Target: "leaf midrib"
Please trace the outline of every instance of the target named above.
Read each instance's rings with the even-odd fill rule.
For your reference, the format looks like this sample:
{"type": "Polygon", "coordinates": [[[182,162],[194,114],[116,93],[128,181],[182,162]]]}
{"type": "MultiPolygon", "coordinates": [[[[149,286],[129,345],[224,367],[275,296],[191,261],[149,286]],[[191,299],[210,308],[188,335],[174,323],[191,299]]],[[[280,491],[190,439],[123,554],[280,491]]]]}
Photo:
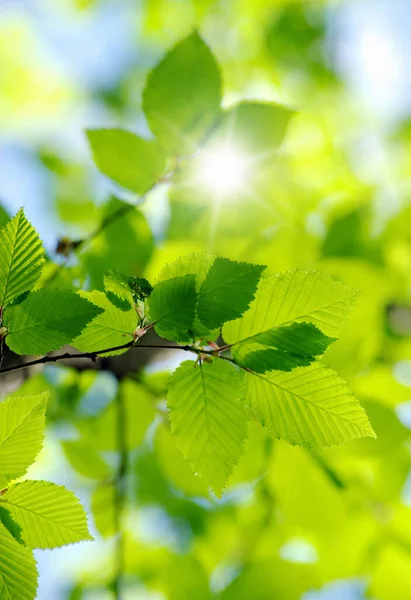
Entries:
{"type": "Polygon", "coordinates": [[[289,394],[294,396],[302,401],[311,405],[319,410],[321,410],[330,415],[332,415],[336,418],[346,422],[352,426],[357,428],[363,432],[367,432],[367,429],[361,426],[354,423],[348,419],[344,417],[339,415],[331,410],[328,409],[309,400],[305,397],[293,392],[277,383],[273,382],[262,375],[255,372],[251,373],[251,375],[258,377],[264,381],[282,390],[285,394],[289,394]]]}
{"type": "MultiPolygon", "coordinates": [[[[237,345],[254,339],[260,335],[276,330],[282,327],[287,326],[294,323],[298,323],[302,319],[316,318],[312,316],[315,313],[337,305],[343,302],[349,301],[354,295],[349,296],[334,303],[322,306],[311,313],[304,314],[274,326],[242,339],[232,343],[228,347],[232,347],[237,345]]],[[[326,334],[319,328],[322,333],[326,334]]],[[[313,322],[311,321],[303,321],[306,322],[313,322]]]]}

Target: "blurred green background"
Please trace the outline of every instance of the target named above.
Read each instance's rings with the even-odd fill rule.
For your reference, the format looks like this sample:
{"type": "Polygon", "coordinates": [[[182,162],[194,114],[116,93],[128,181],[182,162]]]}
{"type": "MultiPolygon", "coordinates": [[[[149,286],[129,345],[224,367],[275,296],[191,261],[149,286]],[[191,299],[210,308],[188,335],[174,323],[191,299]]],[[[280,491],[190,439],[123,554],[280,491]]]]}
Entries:
{"type": "Polygon", "coordinates": [[[169,600],[300,600],[405,600],[411,597],[411,172],[410,149],[411,84],[411,6],[408,0],[297,1],[293,0],[0,0],[0,223],[22,206],[45,242],[50,261],[46,275],[54,284],[101,287],[101,273],[115,267],[154,279],[163,264],[190,252],[207,251],[267,265],[271,273],[302,266],[327,272],[362,291],[358,305],[340,341],[328,353],[325,361],[347,378],[366,409],[378,437],[316,453],[270,440],[258,425],[252,423],[246,452],[223,500],[218,502],[192,473],[171,440],[164,408],[165,372],[181,358],[162,354],[143,356],[132,377],[123,378],[118,362],[100,368],[48,367],[24,381],[12,379],[3,384],[2,395],[22,385],[26,391],[50,389],[53,398],[49,413],[47,445],[30,476],[52,479],[76,489],[88,509],[96,543],[37,553],[40,572],[39,600],[109,600],[116,567],[110,471],[116,463],[113,402],[118,385],[125,387],[130,423],[130,470],[126,522],[126,599],[169,600]],[[221,66],[225,107],[243,99],[280,102],[295,110],[282,146],[251,162],[249,183],[239,191],[222,196],[182,171],[149,194],[138,211],[133,209],[74,260],[55,255],[59,237],[82,238],[99,227],[110,195],[132,205],[137,198],[96,171],[83,129],[118,126],[150,136],[140,105],[146,75],[168,48],[197,28],[221,66]],[[73,442],[81,434],[86,446],[73,442]]]}

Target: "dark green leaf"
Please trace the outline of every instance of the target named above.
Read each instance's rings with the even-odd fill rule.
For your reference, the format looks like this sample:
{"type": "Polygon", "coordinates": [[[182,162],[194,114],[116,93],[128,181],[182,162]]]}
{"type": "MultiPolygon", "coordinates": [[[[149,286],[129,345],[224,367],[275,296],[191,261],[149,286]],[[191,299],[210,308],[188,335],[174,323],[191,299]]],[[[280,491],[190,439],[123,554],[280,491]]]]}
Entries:
{"type": "Polygon", "coordinates": [[[221,326],[225,322],[238,318],[247,310],[254,297],[261,274],[265,267],[248,263],[243,263],[232,261],[226,258],[217,257],[210,269],[200,289],[197,313],[201,322],[210,329],[221,326]]]}
{"type": "Polygon", "coordinates": [[[189,274],[181,277],[177,277],[160,282],[154,286],[154,289],[148,300],[148,306],[150,318],[155,324],[155,330],[160,336],[177,341],[190,341],[193,336],[192,330],[196,311],[197,298],[196,285],[196,276],[189,274]]]}

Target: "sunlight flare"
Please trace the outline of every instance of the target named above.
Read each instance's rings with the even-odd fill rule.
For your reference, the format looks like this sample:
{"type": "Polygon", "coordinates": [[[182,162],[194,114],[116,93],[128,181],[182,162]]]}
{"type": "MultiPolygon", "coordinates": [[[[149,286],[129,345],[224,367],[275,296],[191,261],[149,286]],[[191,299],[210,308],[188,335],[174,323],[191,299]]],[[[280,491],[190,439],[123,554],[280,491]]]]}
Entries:
{"type": "Polygon", "coordinates": [[[244,186],[247,172],[247,168],[245,158],[235,149],[229,146],[225,146],[204,154],[200,162],[198,177],[201,183],[212,191],[219,194],[226,195],[238,190],[244,186]]]}

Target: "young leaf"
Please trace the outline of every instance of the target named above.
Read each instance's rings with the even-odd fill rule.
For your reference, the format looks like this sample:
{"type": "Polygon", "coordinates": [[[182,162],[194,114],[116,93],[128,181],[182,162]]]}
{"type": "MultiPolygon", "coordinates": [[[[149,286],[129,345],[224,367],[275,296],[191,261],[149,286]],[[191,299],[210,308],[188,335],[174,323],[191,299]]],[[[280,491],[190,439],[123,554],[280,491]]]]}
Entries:
{"type": "Polygon", "coordinates": [[[164,148],[171,152],[184,155],[191,154],[219,115],[221,98],[221,83],[219,69],[211,52],[198,34],[194,33],[176,45],[149,74],[143,96],[143,108],[151,130],[164,148]]]}
{"type": "MultiPolygon", "coordinates": [[[[102,292],[95,290],[91,292],[80,292],[81,296],[91,302],[102,310],[100,314],[91,321],[78,337],[73,340],[72,344],[82,352],[93,352],[101,349],[114,347],[122,345],[132,341],[134,332],[137,326],[137,316],[134,308],[130,308],[126,311],[120,309],[110,302],[106,295],[102,292]]],[[[123,353],[127,350],[121,350],[105,354],[104,356],[123,353]]]]}
{"type": "Polygon", "coordinates": [[[151,293],[153,289],[151,285],[146,279],[138,277],[130,277],[123,274],[116,270],[112,270],[104,275],[104,285],[107,295],[113,294],[128,308],[139,301],[144,301],[151,293]]]}
{"type": "Polygon", "coordinates": [[[255,294],[259,279],[265,267],[248,263],[232,261],[226,258],[217,257],[210,269],[200,289],[197,311],[200,321],[210,329],[221,326],[225,322],[238,318],[246,311],[255,294]]]}
{"type": "Polygon", "coordinates": [[[225,361],[215,361],[211,364],[203,363],[196,367],[192,361],[184,361],[170,377],[167,402],[170,413],[171,428],[177,445],[193,468],[210,486],[216,495],[220,497],[228,478],[241,457],[247,433],[246,413],[243,401],[243,390],[241,380],[234,366],[225,361]]]}
{"type": "Polygon", "coordinates": [[[316,357],[321,356],[335,340],[327,336],[311,323],[303,322],[277,328],[255,336],[252,341],[243,343],[236,347],[235,358],[241,365],[260,373],[264,373],[271,370],[289,371],[299,366],[307,366],[315,361],[316,357]]]}
{"type": "Polygon", "coordinates": [[[125,188],[139,194],[145,193],[158,179],[165,167],[164,155],[160,150],[156,141],[143,139],[131,132],[119,129],[103,129],[99,130],[88,130],[86,134],[92,150],[95,163],[102,173],[115,181],[125,188]]]}
{"type": "Polygon", "coordinates": [[[246,396],[252,411],[261,424],[266,427],[273,436],[293,444],[316,448],[335,445],[362,437],[376,437],[374,432],[363,409],[346,383],[331,369],[317,362],[306,368],[298,368],[290,373],[274,371],[261,375],[245,373],[246,396]]]}
{"type": "Polygon", "coordinates": [[[155,324],[155,330],[161,336],[168,339],[178,341],[190,341],[193,336],[192,330],[196,311],[197,298],[196,287],[196,276],[189,274],[181,277],[177,277],[160,282],[155,285],[153,291],[148,300],[148,309],[150,318],[155,324]]]}
{"type": "Polygon", "coordinates": [[[40,276],[44,261],[44,250],[40,238],[35,230],[25,217],[23,209],[20,209],[14,218],[7,223],[0,231],[0,307],[5,307],[22,294],[32,290],[40,276]]]}
{"type": "Polygon", "coordinates": [[[32,549],[37,548],[56,548],[68,544],[93,539],[88,530],[86,515],[83,508],[74,493],[61,486],[45,481],[23,481],[12,486],[0,496],[0,505],[5,507],[9,511],[11,516],[21,527],[21,538],[26,546],[32,549]]]}
{"type": "Polygon", "coordinates": [[[25,474],[28,468],[35,459],[42,446],[44,434],[46,404],[48,397],[48,393],[21,397],[14,397],[7,399],[0,403],[0,483],[3,488],[8,482],[25,474]]]}
{"type": "Polygon", "coordinates": [[[22,303],[8,307],[5,312],[4,324],[9,330],[6,340],[7,344],[11,350],[18,354],[25,355],[39,355],[58,349],[62,346],[69,343],[80,334],[87,324],[103,310],[71,290],[47,289],[41,289],[30,294],[22,303]]]}
{"type": "MultiPolygon", "coordinates": [[[[269,334],[273,329],[296,322],[311,322],[326,335],[337,338],[351,312],[358,293],[354,290],[335,280],[326,274],[296,269],[262,280],[249,310],[239,319],[225,324],[223,328],[223,337],[227,344],[234,345],[255,340],[263,334],[269,334]]],[[[233,347],[233,355],[237,351],[233,347]]]]}
{"type": "Polygon", "coordinates": [[[0,522],[0,596],[1,600],[34,600],[36,596],[37,584],[37,570],[35,560],[31,551],[23,546],[12,537],[12,536],[0,522]]]}
{"type": "Polygon", "coordinates": [[[240,148],[242,153],[251,155],[254,159],[271,157],[273,152],[283,140],[290,120],[294,112],[286,107],[274,103],[248,102],[241,102],[223,113],[212,139],[213,144],[229,142],[240,148]]]}

